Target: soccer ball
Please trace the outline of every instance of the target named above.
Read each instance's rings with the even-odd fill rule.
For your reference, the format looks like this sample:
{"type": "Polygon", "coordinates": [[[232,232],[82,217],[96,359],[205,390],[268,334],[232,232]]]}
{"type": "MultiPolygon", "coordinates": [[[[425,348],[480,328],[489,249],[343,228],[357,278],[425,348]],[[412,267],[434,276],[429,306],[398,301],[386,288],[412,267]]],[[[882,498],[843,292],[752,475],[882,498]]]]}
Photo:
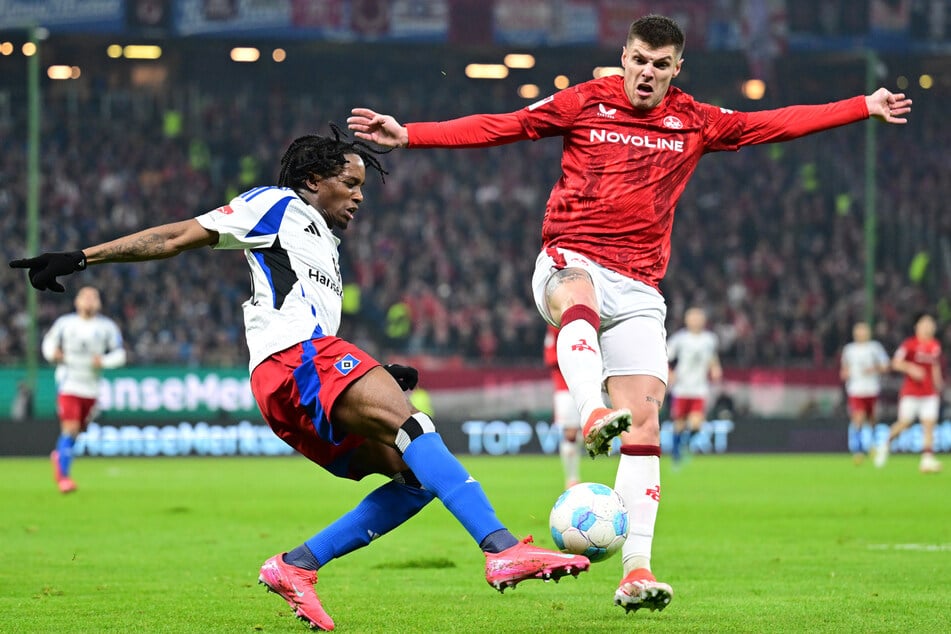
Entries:
{"type": "Polygon", "coordinates": [[[583,555],[593,562],[601,561],[610,557],[621,548],[627,536],[629,528],[628,512],[620,495],[610,487],[596,483],[580,483],[566,490],[556,501],[551,511],[549,520],[552,539],[562,552],[583,555]]]}

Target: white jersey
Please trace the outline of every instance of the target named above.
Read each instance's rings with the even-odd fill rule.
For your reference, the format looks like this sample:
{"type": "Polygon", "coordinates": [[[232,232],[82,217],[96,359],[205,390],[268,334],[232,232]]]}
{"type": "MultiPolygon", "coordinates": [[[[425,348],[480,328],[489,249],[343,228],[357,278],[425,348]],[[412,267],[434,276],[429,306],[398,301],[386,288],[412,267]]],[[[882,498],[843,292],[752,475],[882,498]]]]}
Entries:
{"type": "Polygon", "coordinates": [[[340,325],[342,306],[342,284],[338,261],[338,240],[318,211],[300,198],[290,188],[258,187],[236,197],[228,204],[195,218],[202,226],[220,234],[216,249],[244,249],[251,272],[252,296],[243,304],[246,338],[250,356],[250,370],[271,355],[301,342],[323,335],[335,335],[340,325]]]}
{"type": "Polygon", "coordinates": [[[888,366],[890,360],[884,348],[878,341],[871,340],[864,342],[852,342],[845,345],[842,352],[841,363],[843,367],[847,369],[848,375],[845,386],[847,395],[857,397],[879,396],[881,384],[880,379],[879,366],[888,366]]]}
{"type": "Polygon", "coordinates": [[[56,365],[55,377],[58,393],[88,398],[97,398],[99,391],[99,383],[102,369],[115,368],[126,364],[126,355],[120,330],[112,320],[100,315],[85,319],[74,312],[57,318],[42,341],[42,354],[47,361],[53,362],[56,351],[61,350],[64,358],[56,365]],[[100,368],[93,367],[93,359],[97,355],[100,359],[100,368]]]}
{"type": "Polygon", "coordinates": [[[716,335],[709,331],[694,333],[682,328],[667,341],[668,359],[676,362],[674,370],[674,381],[670,390],[673,395],[685,398],[708,398],[710,390],[709,379],[709,372],[712,364],[716,358],[718,343],[716,335]]]}

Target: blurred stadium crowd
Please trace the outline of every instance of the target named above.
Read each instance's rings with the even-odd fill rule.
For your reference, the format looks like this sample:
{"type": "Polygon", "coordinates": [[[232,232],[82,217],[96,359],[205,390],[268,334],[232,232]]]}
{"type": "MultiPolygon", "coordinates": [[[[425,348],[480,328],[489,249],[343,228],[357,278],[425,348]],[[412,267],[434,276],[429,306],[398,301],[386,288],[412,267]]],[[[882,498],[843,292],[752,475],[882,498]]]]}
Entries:
{"type": "MultiPolygon", "coordinates": [[[[353,105],[373,106],[409,121],[513,110],[527,103],[507,88],[440,77],[403,81],[381,69],[327,81],[188,87],[163,93],[109,85],[105,76],[83,91],[51,90],[44,97],[40,250],[75,249],[151,225],[186,218],[218,206],[249,187],[275,182],[280,154],[293,137],[344,120],[353,105]]],[[[341,262],[346,286],[343,334],[379,356],[431,354],[504,364],[540,360],[544,326],[533,305],[529,286],[547,194],[559,171],[560,142],[548,140],[485,150],[396,152],[383,157],[387,183],[368,182],[364,206],[343,238],[341,262]]],[[[720,338],[725,365],[831,366],[864,309],[863,166],[864,124],[781,145],[704,158],[679,206],[674,229],[671,266],[664,287],[672,332],[688,304],[704,305],[720,338]]],[[[877,336],[890,351],[909,333],[915,311],[935,310],[942,325],[950,319],[949,289],[951,217],[940,212],[951,197],[948,160],[951,130],[944,122],[945,98],[918,95],[909,126],[878,129],[878,244],[875,275],[877,336]]],[[[96,284],[102,291],[105,313],[120,323],[134,364],[231,365],[246,363],[240,303],[248,296],[248,279],[241,253],[189,253],[170,261],[93,268],[71,282],[66,296],[40,295],[40,329],[69,308],[80,283],[96,284]]],[[[0,129],[0,239],[7,258],[25,255],[25,112],[17,108],[0,129]]],[[[799,69],[779,70],[778,81],[798,86],[761,103],[747,102],[699,83],[685,86],[700,99],[743,110],[828,101],[863,92],[862,83],[800,80],[799,69]]],[[[26,280],[5,268],[0,275],[0,356],[5,364],[23,362],[26,322],[26,280]]]]}

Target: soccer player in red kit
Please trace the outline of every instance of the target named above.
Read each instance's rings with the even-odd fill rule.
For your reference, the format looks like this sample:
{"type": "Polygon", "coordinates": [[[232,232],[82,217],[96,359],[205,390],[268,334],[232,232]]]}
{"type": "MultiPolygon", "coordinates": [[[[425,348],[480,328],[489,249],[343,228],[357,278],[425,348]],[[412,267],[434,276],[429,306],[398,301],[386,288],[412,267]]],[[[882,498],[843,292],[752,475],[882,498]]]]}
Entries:
{"type": "Polygon", "coordinates": [[[922,429],[922,450],[919,467],[922,473],[938,473],[942,466],[933,456],[933,438],[940,408],[940,393],[943,383],[940,342],[935,338],[936,322],[930,314],[922,314],[916,319],[914,336],[905,340],[893,355],[892,364],[893,369],[906,375],[900,391],[897,421],[891,425],[888,437],[881,442],[875,450],[874,465],[882,468],[887,460],[890,443],[916,420],[920,421],[922,429]]]}
{"type": "Polygon", "coordinates": [[[628,609],[663,609],[673,597],[670,585],[657,581],[650,569],[650,553],[660,492],[659,412],[666,392],[665,302],[658,289],[668,265],[674,208],[700,158],[708,152],[735,150],[746,145],[783,141],[875,116],[889,123],[904,123],[912,101],[882,88],[871,94],[824,105],[786,107],[769,111],[743,113],[699,102],[669,83],[682,71],[684,34],[674,20],[650,14],[633,22],[620,56],[624,75],[598,78],[563,90],[512,113],[474,115],[441,122],[400,124],[395,118],[364,108],[353,108],[348,124],[358,137],[389,147],[482,147],[557,136],[563,137],[562,175],[551,191],[543,222],[543,248],[537,260],[533,284],[537,308],[550,324],[560,327],[557,347],[559,364],[582,416],[586,448],[594,454],[607,452],[613,436],[623,434],[616,486],[631,514],[631,529],[623,550],[624,575],[615,594],[615,603],[628,609]],[[607,409],[602,399],[601,388],[604,381],[614,409],[607,409]]]}

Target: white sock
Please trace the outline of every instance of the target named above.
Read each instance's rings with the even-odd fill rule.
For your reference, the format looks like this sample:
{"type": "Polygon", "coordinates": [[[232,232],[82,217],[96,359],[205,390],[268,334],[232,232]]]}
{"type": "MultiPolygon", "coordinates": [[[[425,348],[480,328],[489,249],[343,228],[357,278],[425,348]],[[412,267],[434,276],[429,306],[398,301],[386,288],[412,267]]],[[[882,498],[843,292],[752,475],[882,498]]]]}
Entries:
{"type": "Polygon", "coordinates": [[[575,441],[562,439],[559,447],[559,451],[564,471],[566,482],[580,482],[580,472],[579,468],[580,462],[580,433],[575,441]]]}
{"type": "Polygon", "coordinates": [[[556,342],[556,348],[559,368],[580,413],[582,425],[595,409],[605,407],[601,395],[603,365],[597,330],[585,319],[576,319],[563,325],[559,332],[556,342]]]}
{"type": "Polygon", "coordinates": [[[614,488],[621,495],[628,510],[630,523],[628,536],[622,548],[622,560],[625,575],[635,568],[650,568],[651,549],[660,495],[660,478],[659,457],[655,455],[627,455],[621,454],[614,488]]]}

